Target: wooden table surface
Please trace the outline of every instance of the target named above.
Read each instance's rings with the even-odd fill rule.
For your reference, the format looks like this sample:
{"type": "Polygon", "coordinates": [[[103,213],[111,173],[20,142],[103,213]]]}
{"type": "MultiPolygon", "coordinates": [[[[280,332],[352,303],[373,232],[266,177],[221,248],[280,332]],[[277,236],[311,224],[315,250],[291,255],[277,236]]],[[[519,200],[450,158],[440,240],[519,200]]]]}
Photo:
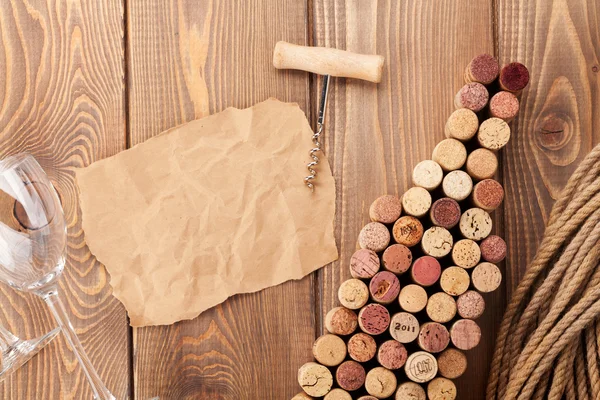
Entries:
{"type": "MultiPolygon", "coordinates": [[[[158,395],[163,399],[288,399],[300,390],[295,378],[298,366],[311,359],[311,342],[323,332],[323,314],[337,303],[337,286],[349,276],[348,263],[371,201],[383,193],[400,194],[410,186],[410,173],[417,162],[429,158],[434,145],[444,137],[444,122],[453,109],[453,96],[461,85],[464,68],[472,57],[483,52],[493,53],[503,63],[514,60],[525,63],[531,70],[531,84],[522,96],[522,112],[512,125],[517,132],[502,154],[500,179],[507,190],[503,209],[496,214],[496,232],[506,238],[510,250],[505,266],[505,286],[487,298],[488,306],[482,321],[484,336],[479,348],[470,352],[468,373],[458,380],[459,399],[482,399],[496,331],[507,299],[536,250],[554,199],[580,160],[600,139],[600,3],[593,0],[449,0],[445,1],[289,0],[200,1],[132,0],[4,0],[0,9],[0,156],[26,151],[36,156],[50,176],[62,198],[68,223],[68,264],[60,286],[81,341],[105,382],[118,399],[146,399],[158,395]],[[191,320],[168,326],[131,329],[124,307],[111,294],[108,273],[86,248],[73,170],[115,154],[173,126],[234,106],[244,108],[271,97],[298,103],[314,124],[320,84],[316,77],[303,72],[279,72],[271,66],[272,49],[277,40],[381,54],[386,60],[381,84],[334,78],[330,92],[326,131],[326,150],[338,187],[335,229],[341,259],[300,281],[289,282],[257,293],[237,296],[191,320]]],[[[79,366],[61,338],[0,385],[2,399],[88,399],[92,397],[79,366]]],[[[44,304],[35,297],[0,286],[0,322],[24,339],[36,337],[55,326],[44,304]]]]}

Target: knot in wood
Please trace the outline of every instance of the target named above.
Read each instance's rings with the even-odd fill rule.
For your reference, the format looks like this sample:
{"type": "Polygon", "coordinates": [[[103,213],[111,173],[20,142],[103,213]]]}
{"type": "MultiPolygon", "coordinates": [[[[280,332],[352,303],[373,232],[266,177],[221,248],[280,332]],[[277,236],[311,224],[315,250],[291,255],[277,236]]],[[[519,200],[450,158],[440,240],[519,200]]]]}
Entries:
{"type": "Polygon", "coordinates": [[[572,135],[573,121],[568,115],[560,112],[552,112],[543,116],[538,121],[535,128],[536,138],[540,147],[547,150],[554,151],[558,150],[567,145],[572,135]]]}

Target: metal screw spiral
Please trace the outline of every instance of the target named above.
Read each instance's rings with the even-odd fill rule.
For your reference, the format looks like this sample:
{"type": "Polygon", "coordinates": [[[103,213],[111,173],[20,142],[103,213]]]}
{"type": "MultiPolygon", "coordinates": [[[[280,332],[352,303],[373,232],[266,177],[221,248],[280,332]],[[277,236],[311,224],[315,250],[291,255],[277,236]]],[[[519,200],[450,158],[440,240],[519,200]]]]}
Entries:
{"type": "Polygon", "coordinates": [[[310,175],[306,176],[303,180],[309,189],[314,192],[314,185],[311,181],[317,177],[317,171],[313,168],[319,164],[320,160],[316,153],[321,152],[321,144],[319,140],[323,130],[323,124],[319,122],[317,124],[317,131],[313,134],[312,139],[314,146],[309,152],[309,154],[313,161],[309,162],[307,165],[307,169],[310,175]]]}

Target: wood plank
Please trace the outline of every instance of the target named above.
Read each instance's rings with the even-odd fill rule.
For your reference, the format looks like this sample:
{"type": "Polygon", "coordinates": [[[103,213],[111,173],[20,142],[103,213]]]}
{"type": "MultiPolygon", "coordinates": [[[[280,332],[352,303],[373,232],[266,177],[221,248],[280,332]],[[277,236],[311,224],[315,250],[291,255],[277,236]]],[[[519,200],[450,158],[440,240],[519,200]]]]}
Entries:
{"type": "Polygon", "coordinates": [[[509,268],[507,276],[509,295],[517,285],[528,263],[532,259],[543,236],[545,226],[554,201],[581,160],[600,140],[600,82],[599,78],[600,36],[600,4],[596,1],[577,0],[573,1],[560,0],[549,2],[538,0],[516,1],[502,0],[497,3],[498,45],[500,62],[520,61],[529,67],[531,79],[529,87],[522,95],[522,109],[517,120],[512,125],[519,132],[511,141],[503,159],[506,192],[505,207],[506,237],[509,251],[507,261],[509,268]]]}
{"type": "MultiPolygon", "coordinates": [[[[338,188],[336,233],[340,239],[340,260],[322,271],[319,282],[323,300],[316,314],[320,321],[319,330],[323,331],[323,317],[328,310],[338,304],[337,291],[340,283],[349,278],[349,258],[356,248],[357,237],[362,226],[368,222],[368,208],[373,200],[383,194],[401,194],[411,186],[411,171],[418,162],[429,158],[436,143],[444,138],[444,124],[454,108],[453,101],[456,91],[462,86],[464,69],[472,57],[483,52],[493,53],[492,24],[492,1],[407,2],[385,1],[374,2],[331,0],[315,0],[314,5],[314,44],[365,53],[376,53],[385,56],[384,77],[379,85],[354,80],[335,79],[330,92],[326,129],[326,150],[333,168],[338,188]]],[[[496,330],[503,309],[503,292],[499,290],[486,298],[489,307],[481,321],[484,337],[478,348],[468,353],[470,365],[466,374],[456,381],[460,399],[482,399],[496,330]]],[[[313,96],[318,96],[318,84],[312,88],[313,96]]]]}
{"type": "MultiPolygon", "coordinates": [[[[128,31],[130,142],[134,145],[168,128],[231,106],[243,108],[273,96],[285,101],[297,102],[304,110],[308,109],[308,74],[299,72],[278,72],[271,65],[274,43],[279,39],[301,44],[306,43],[306,2],[293,0],[270,0],[202,2],[187,1],[167,2],[154,0],[147,2],[128,2],[128,31]]],[[[157,395],[166,399],[250,399],[291,398],[299,389],[296,382],[297,363],[311,359],[311,347],[315,333],[312,302],[313,278],[309,277],[301,281],[286,283],[259,293],[237,296],[191,320],[168,326],[134,329],[134,358],[135,399],[144,399],[157,395]]]]}
{"type": "MultiPolygon", "coordinates": [[[[126,398],[129,392],[128,328],[125,310],[113,296],[105,269],[90,253],[85,243],[81,224],[74,170],[125,149],[125,119],[123,70],[123,3],[117,0],[104,1],[100,7],[94,0],[71,2],[28,2],[19,0],[3,3],[0,17],[0,158],[19,152],[29,152],[35,156],[49,175],[61,197],[68,225],[68,260],[63,277],[60,281],[61,296],[70,310],[72,321],[89,356],[110,389],[119,399],[126,398]]],[[[0,385],[0,397],[7,399],[78,399],[91,398],[92,394],[82,372],[64,340],[60,338],[0,385]]],[[[44,333],[56,326],[43,302],[29,294],[17,293],[5,286],[0,287],[0,322],[22,338],[31,339],[44,333]]]]}

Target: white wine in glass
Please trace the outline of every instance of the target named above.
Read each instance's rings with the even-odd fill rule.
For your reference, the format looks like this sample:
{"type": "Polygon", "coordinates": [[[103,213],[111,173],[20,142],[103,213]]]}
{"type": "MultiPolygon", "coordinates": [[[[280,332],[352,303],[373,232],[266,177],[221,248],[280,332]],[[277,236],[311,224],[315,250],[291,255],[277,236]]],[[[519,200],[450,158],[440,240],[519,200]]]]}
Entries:
{"type": "Polygon", "coordinates": [[[56,191],[38,162],[29,154],[18,154],[0,161],[0,247],[0,280],[18,290],[37,294],[47,303],[79,362],[92,388],[94,399],[116,399],[105,386],[87,356],[76,334],[58,294],[57,280],[61,275],[65,265],[65,256],[67,232],[63,210],[56,191]],[[13,204],[7,208],[4,203],[13,204]]]}

